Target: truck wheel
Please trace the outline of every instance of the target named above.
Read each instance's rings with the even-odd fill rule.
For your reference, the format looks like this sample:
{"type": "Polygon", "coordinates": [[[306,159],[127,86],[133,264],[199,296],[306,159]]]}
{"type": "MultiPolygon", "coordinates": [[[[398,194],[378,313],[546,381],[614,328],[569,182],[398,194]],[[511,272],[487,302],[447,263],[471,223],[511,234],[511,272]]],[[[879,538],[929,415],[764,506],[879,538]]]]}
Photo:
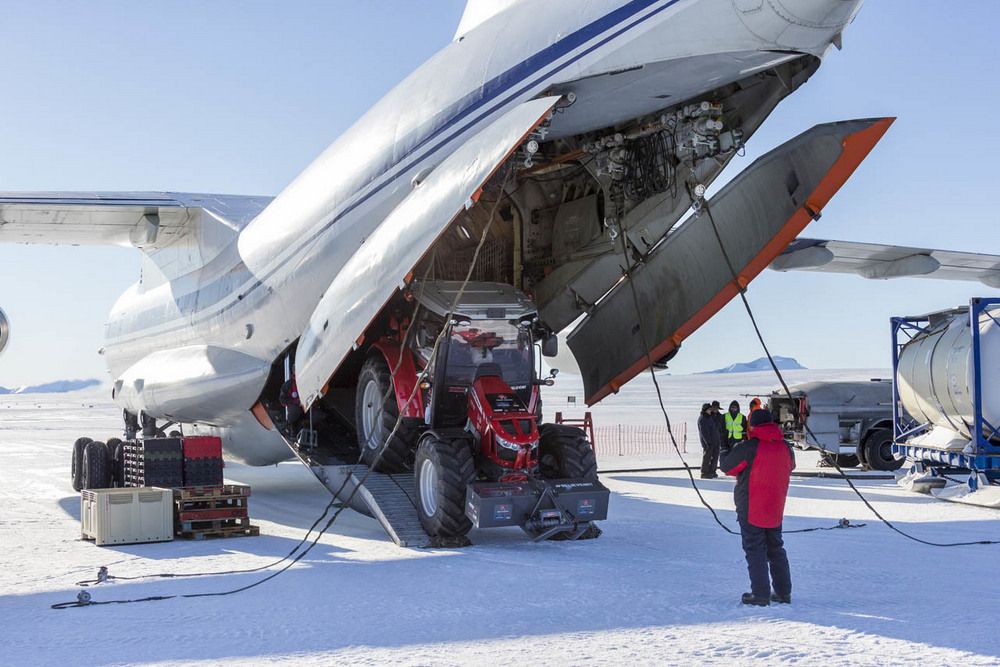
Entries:
{"type": "Polygon", "coordinates": [[[457,537],[465,535],[471,528],[471,522],[465,514],[465,503],[467,487],[474,480],[475,472],[472,454],[467,444],[462,440],[451,442],[429,435],[421,441],[417,449],[414,471],[416,480],[418,513],[423,529],[432,537],[457,537]]]}
{"type": "Polygon", "coordinates": [[[859,463],[858,465],[863,469],[867,470],[869,467],[866,459],[865,450],[865,442],[866,438],[862,437],[861,442],[856,449],[856,455],[858,459],[859,463]]]}
{"type": "Polygon", "coordinates": [[[597,464],[592,445],[587,439],[583,431],[577,428],[556,424],[545,424],[540,427],[539,462],[541,474],[546,478],[559,479],[570,478],[597,481],[597,464]]]}
{"type": "Polygon", "coordinates": [[[111,480],[114,487],[124,487],[124,478],[122,461],[123,443],[121,439],[117,438],[111,438],[106,443],[111,471],[111,480]]]}
{"type": "Polygon", "coordinates": [[[894,458],[891,451],[892,439],[892,431],[888,429],[877,429],[866,438],[864,445],[865,452],[864,457],[869,469],[879,471],[893,471],[899,469],[903,462],[894,458]]]}
{"type": "Polygon", "coordinates": [[[363,366],[359,378],[356,396],[356,422],[359,448],[364,462],[379,472],[391,473],[402,472],[407,468],[407,462],[412,459],[414,435],[402,422],[390,442],[386,442],[399,417],[398,405],[390,374],[390,369],[382,356],[370,356],[363,366]]]}
{"type": "Polygon", "coordinates": [[[83,483],[83,457],[84,449],[92,440],[91,438],[81,437],[74,442],[72,453],[71,474],[72,485],[75,491],[80,491],[84,488],[83,483]]]}
{"type": "Polygon", "coordinates": [[[105,443],[93,441],[86,445],[83,455],[83,489],[98,489],[109,488],[111,481],[111,470],[109,462],[108,451],[105,443]]]}
{"type": "Polygon", "coordinates": [[[859,460],[856,455],[848,454],[838,454],[835,458],[837,465],[841,468],[851,468],[859,466],[859,460]]]}

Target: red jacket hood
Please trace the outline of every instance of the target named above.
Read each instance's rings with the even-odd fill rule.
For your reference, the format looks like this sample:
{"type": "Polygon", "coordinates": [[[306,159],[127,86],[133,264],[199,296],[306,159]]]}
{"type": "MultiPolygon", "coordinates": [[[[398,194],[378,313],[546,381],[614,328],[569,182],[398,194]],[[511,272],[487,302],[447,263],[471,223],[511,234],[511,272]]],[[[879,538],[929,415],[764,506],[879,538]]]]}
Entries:
{"type": "Polygon", "coordinates": [[[767,423],[756,426],[750,427],[749,432],[750,438],[757,438],[758,440],[775,441],[780,441],[784,439],[784,435],[782,430],[778,424],[774,423],[767,423]]]}

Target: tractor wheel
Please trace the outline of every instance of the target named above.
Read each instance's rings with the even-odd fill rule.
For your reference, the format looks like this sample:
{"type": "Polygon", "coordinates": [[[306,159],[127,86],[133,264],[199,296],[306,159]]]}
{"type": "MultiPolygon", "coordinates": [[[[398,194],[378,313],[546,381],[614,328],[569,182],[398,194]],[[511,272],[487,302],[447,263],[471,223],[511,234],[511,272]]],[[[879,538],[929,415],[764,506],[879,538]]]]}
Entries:
{"type": "Polygon", "coordinates": [[[900,468],[903,461],[894,458],[891,451],[892,441],[892,431],[888,429],[878,429],[869,434],[864,443],[864,458],[869,469],[879,471],[894,471],[900,468]]]}
{"type": "Polygon", "coordinates": [[[582,430],[572,427],[556,424],[545,424],[540,427],[539,462],[541,474],[546,478],[557,479],[574,478],[597,482],[597,464],[593,448],[582,430]]]}
{"type": "Polygon", "coordinates": [[[83,457],[83,489],[98,489],[109,488],[111,481],[111,468],[106,445],[102,442],[92,441],[85,446],[83,457]]]}
{"type": "Polygon", "coordinates": [[[111,438],[106,443],[110,463],[112,483],[114,487],[124,487],[124,478],[122,461],[123,443],[121,439],[117,438],[111,438]]]}
{"type": "Polygon", "coordinates": [[[72,485],[75,491],[80,491],[84,488],[83,483],[83,456],[86,445],[93,441],[91,438],[81,437],[74,442],[72,453],[71,474],[72,485]]]}
{"type": "Polygon", "coordinates": [[[475,469],[472,454],[466,442],[460,440],[451,442],[430,435],[422,439],[417,449],[414,472],[416,480],[418,515],[424,529],[430,537],[451,538],[464,536],[473,526],[465,513],[466,487],[475,479],[475,469]]]}
{"type": "Polygon", "coordinates": [[[395,427],[399,417],[398,405],[390,374],[390,370],[384,358],[378,355],[369,357],[363,366],[359,378],[356,396],[356,423],[359,448],[364,462],[377,471],[388,473],[403,472],[407,467],[407,463],[412,460],[415,434],[401,422],[390,442],[386,442],[395,427]]]}

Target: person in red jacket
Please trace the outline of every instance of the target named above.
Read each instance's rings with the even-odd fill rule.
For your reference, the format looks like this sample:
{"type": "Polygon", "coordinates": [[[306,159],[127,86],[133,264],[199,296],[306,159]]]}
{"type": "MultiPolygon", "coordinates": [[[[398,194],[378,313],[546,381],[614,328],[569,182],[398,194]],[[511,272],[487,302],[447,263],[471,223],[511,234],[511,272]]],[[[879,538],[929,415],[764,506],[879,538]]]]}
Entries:
{"type": "Polygon", "coordinates": [[[791,472],[795,466],[794,454],[768,409],[757,409],[750,418],[749,440],[737,444],[720,464],[725,474],[737,477],[734,496],[751,586],[751,592],[742,594],[742,604],[766,606],[771,602],[791,603],[791,581],[789,564],[782,538],[782,526],[783,514],[791,472]]]}

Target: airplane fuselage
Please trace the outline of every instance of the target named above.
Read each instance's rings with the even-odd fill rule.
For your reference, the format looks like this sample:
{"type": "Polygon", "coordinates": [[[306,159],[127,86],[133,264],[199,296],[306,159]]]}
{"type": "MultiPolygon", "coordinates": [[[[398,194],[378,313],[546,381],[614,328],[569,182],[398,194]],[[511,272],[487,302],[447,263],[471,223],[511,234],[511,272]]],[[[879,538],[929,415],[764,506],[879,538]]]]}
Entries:
{"type": "MultiPolygon", "coordinates": [[[[149,409],[141,390],[120,381],[135,376],[137,363],[145,374],[201,364],[216,386],[209,395],[191,383],[191,406],[153,416],[226,428],[244,428],[250,419],[247,412],[264,385],[270,365],[300,337],[325,289],[378,225],[444,157],[510,109],[546,92],[577,97],[550,122],[549,139],[606,128],[681,101],[697,101],[706,93],[797,58],[821,58],[856,11],[859,3],[825,0],[802,2],[797,16],[780,14],[768,3],[721,0],[545,0],[524,0],[449,44],[383,98],[312,163],[225,247],[201,268],[162,282],[144,279],[120,298],[109,317],[104,355],[116,387],[116,400],[127,410],[149,409]],[[185,351],[219,347],[245,356],[203,358],[202,353],[185,351]],[[615,76],[633,86],[616,91],[615,76]]],[[[260,464],[288,456],[276,438],[258,446],[249,439],[227,442],[236,455],[260,464]]],[[[183,388],[173,405],[184,405],[183,388]]]]}

